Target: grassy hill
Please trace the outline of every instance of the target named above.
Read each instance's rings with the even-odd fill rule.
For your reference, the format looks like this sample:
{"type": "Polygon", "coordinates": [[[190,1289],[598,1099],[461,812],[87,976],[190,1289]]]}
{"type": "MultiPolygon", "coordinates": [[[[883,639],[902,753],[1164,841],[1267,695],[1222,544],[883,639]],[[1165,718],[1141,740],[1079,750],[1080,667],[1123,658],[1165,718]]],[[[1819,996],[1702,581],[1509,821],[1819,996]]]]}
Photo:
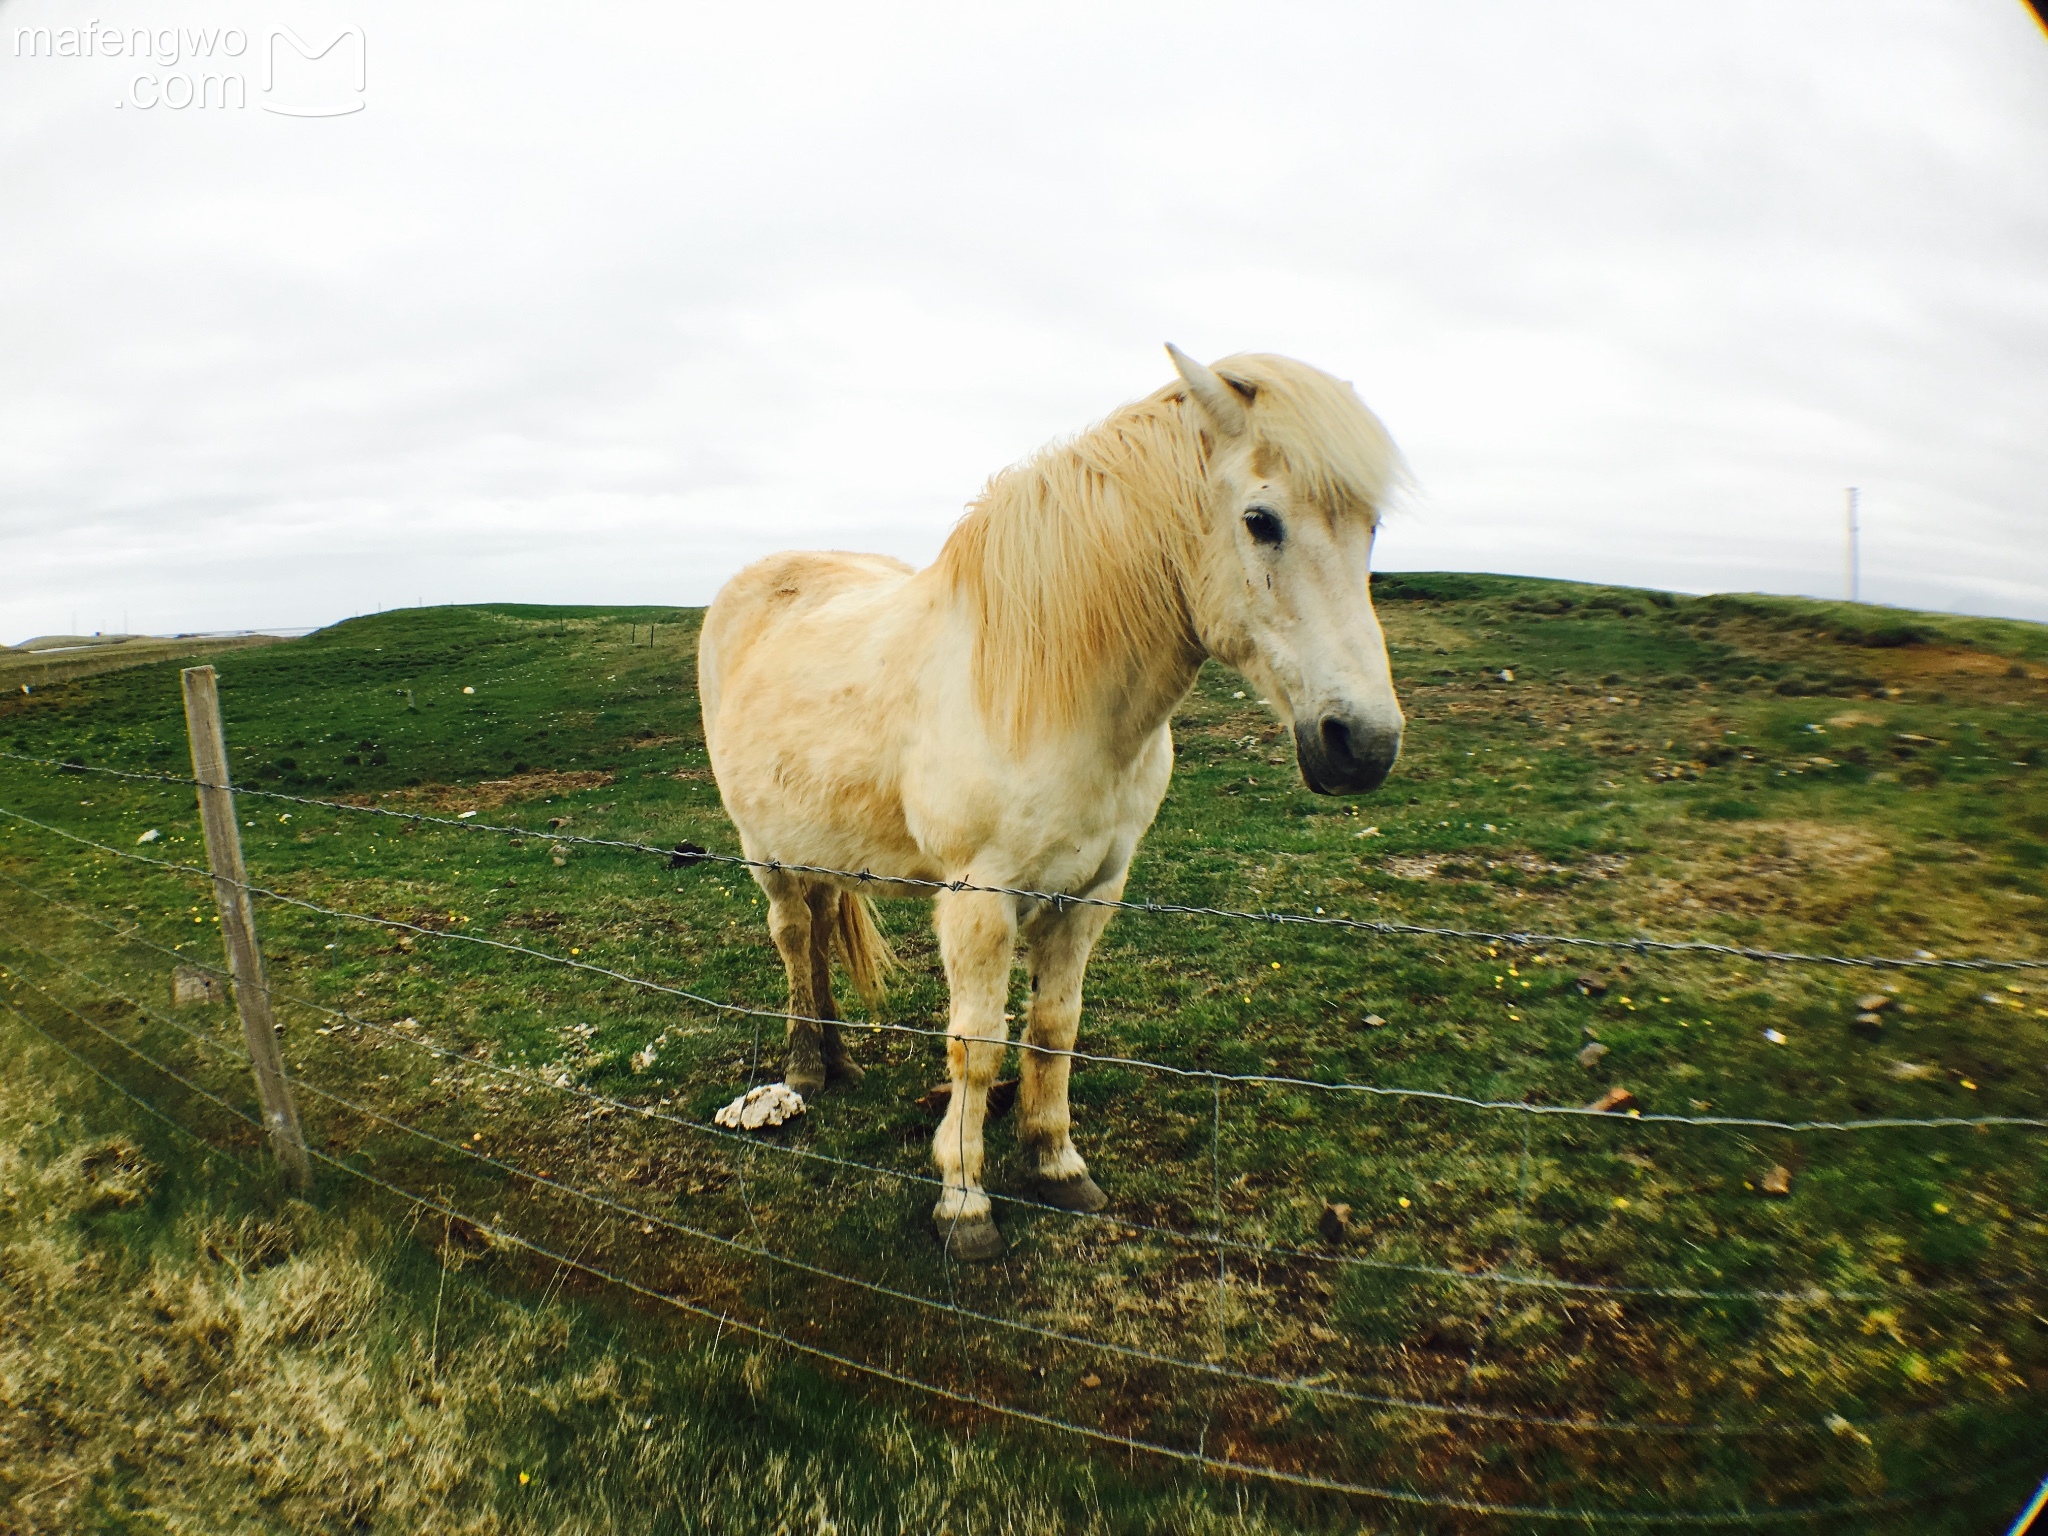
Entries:
{"type": "MultiPolygon", "coordinates": [[[[249,1129],[105,1043],[108,1027],[239,1106],[253,1099],[246,1070],[158,1017],[236,1038],[224,1009],[168,1010],[170,958],[91,921],[218,963],[204,885],[104,857],[0,816],[0,1117],[9,1123],[0,1213],[0,1485],[27,1530],[201,1524],[275,1530],[1539,1530],[1553,1522],[1418,1509],[1196,1473],[806,1362],[492,1238],[501,1227],[665,1294],[971,1397],[1241,1462],[1464,1502],[1658,1513],[1873,1505],[1796,1529],[1968,1533],[1994,1527],[2039,1479],[2048,1365],[2048,1144],[2016,1127],[1794,1132],[1572,1119],[1089,1066],[1076,1073],[1077,1135],[1113,1202],[1107,1221],[1002,1206],[1011,1255],[989,1268],[948,1267],[929,1236],[927,1087],[943,1074],[935,1041],[861,1033],[868,1079],[758,1147],[694,1130],[747,1083],[775,1077],[780,1029],[500,952],[261,906],[273,986],[364,1022],[286,1005],[284,1046],[310,1132],[335,1157],[484,1219],[469,1227],[328,1170],[308,1205],[223,1160],[261,1158],[249,1129]],[[202,1156],[29,1030],[23,1016],[223,1149],[202,1156]],[[1001,1329],[820,1277],[822,1269],[1045,1330],[1001,1329]],[[476,1151],[616,1201],[581,1203],[465,1154],[476,1151]],[[673,1227],[773,1250],[777,1264],[673,1227]]],[[[1207,668],[1177,725],[1177,779],[1130,882],[1137,898],[1486,929],[1678,939],[1855,955],[2048,954],[2048,629],[1797,600],[1668,594],[1511,578],[1405,574],[1375,582],[1411,731],[1395,777],[1362,802],[1308,795],[1279,728],[1238,677],[1207,668]]],[[[1786,1120],[2038,1116],[2048,1104],[2048,979],[2039,973],[1877,972],[1122,915],[1093,963],[1081,1048],[1187,1067],[1572,1106],[1624,1087],[1644,1112],[1786,1120]]],[[[592,836],[734,848],[700,744],[691,611],[492,606],[389,613],[215,660],[240,784],[592,836]]],[[[319,904],[517,943],[773,1011],[781,977],[745,872],[243,798],[251,878],[319,904]]],[[[188,772],[174,665],[166,662],[0,697],[0,751],[143,771],[188,772]]],[[[172,861],[202,857],[190,791],[0,762],[0,807],[172,861]]],[[[880,1020],[943,1028],[944,992],[921,904],[884,914],[908,968],[880,1020]]],[[[991,1136],[992,1188],[1014,1188],[1007,1125],[991,1136]]]]}

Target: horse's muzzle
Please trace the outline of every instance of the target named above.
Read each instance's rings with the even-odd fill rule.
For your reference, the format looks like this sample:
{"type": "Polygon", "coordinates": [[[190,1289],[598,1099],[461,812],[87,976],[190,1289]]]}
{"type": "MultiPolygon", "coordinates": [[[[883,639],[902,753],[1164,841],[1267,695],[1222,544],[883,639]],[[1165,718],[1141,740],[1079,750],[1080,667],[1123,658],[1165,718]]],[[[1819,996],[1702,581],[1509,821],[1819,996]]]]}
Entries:
{"type": "Polygon", "coordinates": [[[1370,726],[1332,714],[1310,723],[1296,722],[1295,735],[1298,763],[1308,789],[1319,794],[1364,794],[1376,789],[1386,780],[1400,752],[1402,729],[1370,726]]]}

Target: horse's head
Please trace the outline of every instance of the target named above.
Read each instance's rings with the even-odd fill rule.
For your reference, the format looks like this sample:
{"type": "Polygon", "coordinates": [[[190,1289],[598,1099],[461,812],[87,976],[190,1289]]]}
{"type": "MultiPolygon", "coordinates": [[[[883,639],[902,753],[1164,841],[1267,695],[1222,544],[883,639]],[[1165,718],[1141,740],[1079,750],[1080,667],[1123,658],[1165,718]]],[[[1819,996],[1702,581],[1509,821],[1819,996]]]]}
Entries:
{"type": "Polygon", "coordinates": [[[1394,691],[1384,638],[1369,599],[1369,564],[1381,503],[1399,472],[1399,458],[1384,430],[1347,384],[1290,359],[1253,354],[1228,358],[1212,369],[1169,347],[1207,440],[1208,502],[1200,569],[1189,590],[1199,635],[1211,655],[1248,675],[1292,726],[1300,770],[1310,790],[1324,794],[1369,793],[1386,779],[1400,750],[1404,718],[1394,691]]]}

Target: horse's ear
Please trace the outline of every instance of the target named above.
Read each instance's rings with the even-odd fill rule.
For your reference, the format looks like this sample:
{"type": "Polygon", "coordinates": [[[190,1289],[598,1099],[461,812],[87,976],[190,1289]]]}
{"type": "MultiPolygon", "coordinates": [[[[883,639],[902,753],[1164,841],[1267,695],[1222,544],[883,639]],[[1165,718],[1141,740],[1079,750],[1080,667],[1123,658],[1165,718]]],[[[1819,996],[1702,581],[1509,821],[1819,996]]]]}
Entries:
{"type": "Polygon", "coordinates": [[[1232,390],[1212,369],[1188,356],[1172,343],[1167,343],[1167,350],[1178,372],[1219,436],[1234,438],[1243,435],[1249,425],[1243,397],[1232,390]]]}

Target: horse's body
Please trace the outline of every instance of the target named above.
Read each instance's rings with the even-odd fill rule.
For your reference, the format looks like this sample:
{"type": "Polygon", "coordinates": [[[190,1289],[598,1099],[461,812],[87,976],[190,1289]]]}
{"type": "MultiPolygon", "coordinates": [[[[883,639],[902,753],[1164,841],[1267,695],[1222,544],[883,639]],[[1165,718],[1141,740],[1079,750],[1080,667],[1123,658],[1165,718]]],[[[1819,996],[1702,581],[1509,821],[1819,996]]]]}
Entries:
{"type": "MultiPolygon", "coordinates": [[[[1245,670],[1293,721],[1305,779],[1320,792],[1369,790],[1384,778],[1398,749],[1401,719],[1365,584],[1373,524],[1396,463],[1390,443],[1347,385],[1284,358],[1236,357],[1213,372],[1175,353],[1183,380],[994,479],[925,571],[882,556],[786,553],[750,566],[720,591],[705,620],[698,667],[707,743],[725,805],[752,859],[873,873],[874,885],[757,869],[791,991],[787,1080],[808,1096],[836,1077],[858,1077],[835,1028],[829,964],[835,942],[861,991],[874,997],[889,959],[864,898],[894,877],[1114,898],[1166,791],[1173,760],[1168,720],[1209,654],[1245,670]]],[[[1066,1087],[1085,967],[1107,912],[975,892],[939,892],[934,915],[951,994],[952,1095],[934,1146],[945,1189],[934,1213],[956,1254],[986,1258],[1002,1248],[980,1180],[986,1095],[1007,1039],[1004,1012],[1016,944],[1025,943],[1032,993],[1020,1084],[1020,1133],[1033,1155],[1038,1198],[1084,1210],[1104,1203],[1071,1139],[1066,1087]]]]}

